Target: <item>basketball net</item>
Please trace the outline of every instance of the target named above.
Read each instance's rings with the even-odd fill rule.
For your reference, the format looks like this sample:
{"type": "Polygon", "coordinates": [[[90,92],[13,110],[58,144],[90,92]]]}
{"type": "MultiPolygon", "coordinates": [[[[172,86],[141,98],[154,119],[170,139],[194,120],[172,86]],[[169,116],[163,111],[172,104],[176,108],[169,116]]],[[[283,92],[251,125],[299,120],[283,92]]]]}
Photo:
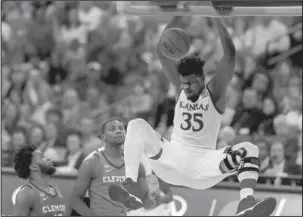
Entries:
{"type": "Polygon", "coordinates": [[[165,15],[172,16],[189,16],[196,15],[208,17],[220,17],[224,16],[226,17],[249,16],[302,16],[302,2],[289,0],[282,1],[268,2],[264,0],[248,1],[173,1],[158,0],[154,1],[117,1],[117,11],[121,14],[127,15],[148,16],[161,16],[165,15]]]}

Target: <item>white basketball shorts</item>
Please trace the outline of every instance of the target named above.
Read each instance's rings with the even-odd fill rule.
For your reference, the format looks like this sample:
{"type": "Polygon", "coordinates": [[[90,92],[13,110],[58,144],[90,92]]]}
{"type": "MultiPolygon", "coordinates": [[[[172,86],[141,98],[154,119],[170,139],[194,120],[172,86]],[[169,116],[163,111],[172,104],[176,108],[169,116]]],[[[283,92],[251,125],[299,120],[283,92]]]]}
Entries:
{"type": "Polygon", "coordinates": [[[212,150],[200,148],[195,148],[187,147],[177,143],[167,141],[163,139],[159,138],[159,140],[153,142],[160,142],[163,150],[162,156],[158,160],[154,160],[149,158],[149,162],[152,169],[160,179],[164,180],[163,181],[173,185],[183,186],[195,189],[206,189],[212,187],[233,173],[228,173],[222,174],[219,168],[220,162],[226,157],[225,148],[217,150],[212,150]]]}

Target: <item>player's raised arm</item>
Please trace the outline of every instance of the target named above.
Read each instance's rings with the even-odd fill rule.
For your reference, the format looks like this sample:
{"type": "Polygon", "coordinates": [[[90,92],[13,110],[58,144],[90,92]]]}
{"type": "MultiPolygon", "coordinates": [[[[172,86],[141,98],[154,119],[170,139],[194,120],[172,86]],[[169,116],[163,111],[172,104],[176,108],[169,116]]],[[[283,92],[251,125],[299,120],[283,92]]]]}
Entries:
{"type": "MultiPolygon", "coordinates": [[[[157,54],[160,61],[164,70],[164,72],[167,77],[172,83],[174,86],[176,90],[176,93],[179,93],[180,89],[180,80],[179,76],[177,72],[177,62],[164,56],[161,50],[160,39],[157,46],[157,54]]],[[[177,27],[180,23],[181,17],[176,16],[168,23],[163,31],[163,32],[168,29],[170,28],[177,27]]],[[[162,37],[162,36],[163,35],[159,36],[162,37]]]]}
{"type": "Polygon", "coordinates": [[[93,169],[92,167],[94,159],[89,159],[84,161],[79,169],[77,178],[75,182],[72,194],[71,202],[72,206],[73,209],[83,216],[99,216],[91,210],[85,203],[83,200],[83,198],[85,195],[90,186],[91,180],[93,177],[93,169]]]}
{"type": "Polygon", "coordinates": [[[27,187],[25,187],[19,191],[16,197],[14,209],[13,208],[12,216],[29,216],[32,209],[37,199],[35,193],[31,192],[27,187]]]}
{"type": "Polygon", "coordinates": [[[234,70],[235,66],[235,62],[236,52],[234,44],[230,35],[227,29],[223,24],[223,20],[215,18],[213,21],[218,30],[218,32],[223,50],[223,56],[219,63],[217,67],[216,74],[214,77],[207,85],[213,100],[217,108],[222,114],[225,110],[225,96],[228,85],[233,75],[234,70]]]}

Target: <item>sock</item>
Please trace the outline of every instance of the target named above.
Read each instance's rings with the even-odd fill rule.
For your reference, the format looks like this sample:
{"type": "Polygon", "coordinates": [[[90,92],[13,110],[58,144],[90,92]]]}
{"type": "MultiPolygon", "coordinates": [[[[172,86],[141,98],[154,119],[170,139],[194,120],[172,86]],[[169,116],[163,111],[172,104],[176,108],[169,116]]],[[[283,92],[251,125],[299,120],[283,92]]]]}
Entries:
{"type": "Polygon", "coordinates": [[[240,190],[240,200],[241,200],[247,197],[248,196],[253,196],[254,192],[255,191],[251,188],[244,188],[240,190]]]}
{"type": "Polygon", "coordinates": [[[238,174],[238,179],[240,183],[240,197],[241,199],[245,198],[250,195],[253,196],[255,186],[256,186],[259,175],[259,162],[258,158],[253,157],[249,157],[244,159],[244,163],[243,164],[240,168],[238,174]]]}

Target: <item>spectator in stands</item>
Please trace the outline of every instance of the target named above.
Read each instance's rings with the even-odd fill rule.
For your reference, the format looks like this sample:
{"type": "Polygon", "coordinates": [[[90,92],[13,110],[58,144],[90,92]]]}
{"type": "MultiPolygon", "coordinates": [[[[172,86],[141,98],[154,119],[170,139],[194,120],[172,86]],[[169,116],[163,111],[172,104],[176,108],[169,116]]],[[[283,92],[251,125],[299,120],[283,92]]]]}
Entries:
{"type": "Polygon", "coordinates": [[[298,175],[302,174],[302,172],[300,166],[296,164],[290,163],[285,159],[284,150],[284,145],[280,142],[276,141],[278,142],[274,142],[271,146],[270,153],[270,161],[268,169],[265,170],[264,174],[276,176],[281,176],[294,175],[298,175]]]}
{"type": "Polygon", "coordinates": [[[273,121],[278,112],[278,105],[276,101],[273,97],[266,97],[263,102],[262,111],[260,119],[261,123],[259,126],[258,132],[260,136],[267,135],[274,135],[275,133],[273,123],[273,121]]]}
{"type": "Polygon", "coordinates": [[[16,104],[10,101],[5,101],[7,102],[4,102],[2,114],[2,124],[3,124],[6,131],[10,134],[11,134],[19,121],[19,112],[18,108],[16,104]]]}
{"type": "Polygon", "coordinates": [[[16,150],[20,149],[23,146],[27,145],[27,142],[26,129],[22,127],[15,127],[12,133],[11,139],[7,133],[6,135],[5,129],[2,133],[2,152],[1,156],[2,160],[2,166],[12,166],[12,162],[13,156],[16,150]]]}
{"type": "Polygon", "coordinates": [[[268,47],[270,53],[273,54],[276,52],[282,52],[288,50],[290,46],[290,39],[287,34],[287,27],[283,23],[276,19],[272,19],[269,17],[256,17],[251,24],[250,28],[246,31],[245,36],[245,46],[251,49],[252,53],[257,57],[264,55],[267,50],[267,45],[268,47]]]}
{"type": "Polygon", "coordinates": [[[89,118],[82,118],[80,126],[82,137],[83,151],[85,156],[86,156],[91,153],[91,152],[96,150],[99,148],[104,146],[104,142],[94,134],[95,128],[93,120],[89,118]]]}
{"type": "Polygon", "coordinates": [[[60,141],[58,137],[58,130],[55,124],[47,124],[44,126],[45,132],[45,137],[47,145],[47,147],[61,147],[64,145],[60,144],[60,141]]]}
{"type": "Polygon", "coordinates": [[[27,138],[26,129],[22,127],[17,127],[13,130],[12,134],[10,146],[13,149],[11,150],[16,150],[21,148],[22,147],[26,145],[28,145],[27,142],[27,138]]]}
{"type": "Polygon", "coordinates": [[[70,73],[69,79],[73,81],[78,77],[79,77],[85,73],[86,71],[86,54],[84,48],[84,46],[80,44],[80,43],[77,39],[73,39],[69,44],[67,49],[65,53],[65,60],[68,70],[71,74],[70,73]]]}
{"type": "Polygon", "coordinates": [[[295,135],[298,133],[297,126],[289,123],[288,122],[285,115],[278,115],[274,120],[274,128],[275,134],[277,139],[283,142],[284,146],[285,157],[290,161],[295,164],[296,156],[294,153],[298,153],[298,137],[295,135]]]}
{"type": "Polygon", "coordinates": [[[37,50],[37,55],[42,59],[46,58],[51,56],[51,53],[55,47],[54,31],[53,30],[51,21],[46,19],[44,11],[45,12],[43,7],[39,7],[34,10],[33,14],[33,18],[27,28],[28,32],[27,37],[28,43],[34,45],[36,52],[37,50]]]}
{"type": "Polygon", "coordinates": [[[92,1],[88,1],[82,2],[80,0],[79,4],[78,17],[81,24],[85,26],[90,31],[96,30],[99,26],[102,21],[102,16],[104,13],[101,9],[95,6],[94,5],[92,1]]]}
{"type": "Polygon", "coordinates": [[[284,115],[280,114],[281,115],[276,116],[273,122],[275,134],[278,135],[282,136],[286,136],[288,132],[287,123],[286,119],[284,115]]]}
{"type": "Polygon", "coordinates": [[[234,145],[234,142],[236,138],[236,133],[234,129],[232,127],[228,126],[225,126],[220,130],[218,140],[217,149],[219,149],[223,148],[227,146],[231,146],[234,145]]]}
{"type": "Polygon", "coordinates": [[[263,173],[268,169],[269,165],[269,159],[270,161],[269,152],[269,145],[265,139],[260,139],[254,143],[258,146],[259,150],[260,169],[260,173],[263,173]]]}
{"type": "Polygon", "coordinates": [[[30,106],[27,104],[23,104],[19,106],[20,115],[19,118],[18,125],[21,126],[25,127],[26,128],[30,125],[30,121],[31,111],[30,106]]]}
{"type": "Polygon", "coordinates": [[[9,81],[10,87],[7,92],[6,95],[7,98],[11,98],[11,94],[13,94],[14,93],[19,95],[20,98],[22,96],[20,95],[24,92],[26,84],[26,73],[22,71],[17,69],[10,72],[9,77],[9,81]]]}
{"type": "Polygon", "coordinates": [[[246,81],[243,86],[243,88],[251,88],[256,91],[257,95],[259,100],[263,100],[265,97],[269,95],[272,90],[272,82],[270,77],[268,73],[263,68],[259,68],[256,72],[252,73],[248,79],[246,81]]]}
{"type": "Polygon", "coordinates": [[[259,125],[260,121],[257,117],[261,116],[260,115],[260,111],[259,102],[257,94],[258,93],[254,90],[249,88],[245,90],[244,91],[241,103],[237,108],[235,115],[231,124],[231,126],[235,128],[236,132],[238,132],[241,134],[250,135],[255,132],[256,132],[259,125]]]}
{"type": "MultiPolygon", "coordinates": [[[[55,124],[47,124],[44,126],[45,132],[45,136],[46,140],[45,143],[46,143],[44,151],[45,156],[48,156],[52,161],[56,165],[62,163],[64,160],[64,155],[66,152],[65,142],[61,140],[65,139],[64,138],[60,138],[59,135],[58,129],[55,124]]],[[[61,130],[61,137],[63,137],[65,132],[62,132],[61,130]]]]}
{"type": "Polygon", "coordinates": [[[45,116],[46,123],[50,124],[54,124],[57,128],[58,127],[62,124],[63,115],[60,109],[56,108],[51,108],[46,111],[45,116]]]}
{"type": "Polygon", "coordinates": [[[142,83],[141,83],[134,85],[133,93],[131,97],[132,112],[138,117],[140,117],[146,119],[147,119],[149,111],[150,111],[152,106],[153,106],[153,100],[150,94],[146,92],[145,88],[142,83]]]}
{"type": "Polygon", "coordinates": [[[66,90],[63,96],[62,107],[63,119],[64,125],[70,128],[75,128],[78,126],[80,117],[79,116],[80,104],[80,100],[78,94],[75,89],[71,88],[70,88],[66,90]]]}
{"type": "Polygon", "coordinates": [[[58,52],[54,52],[51,56],[48,72],[47,73],[48,83],[52,85],[57,84],[65,80],[68,75],[68,71],[66,69],[63,60],[65,59],[58,52]]]}
{"type": "Polygon", "coordinates": [[[82,149],[81,135],[79,131],[75,130],[69,130],[69,131],[66,136],[66,142],[67,152],[65,152],[65,158],[64,156],[65,164],[65,165],[58,167],[58,171],[72,173],[76,173],[85,157],[83,152],[82,149]]]}
{"type": "Polygon", "coordinates": [[[46,147],[47,144],[45,140],[45,133],[44,128],[40,125],[35,124],[37,125],[32,126],[29,131],[28,136],[28,140],[30,145],[34,146],[38,149],[42,151],[44,151],[46,147]]]}
{"type": "Polygon", "coordinates": [[[85,109],[89,115],[94,116],[106,110],[108,106],[106,93],[102,92],[100,92],[98,88],[94,86],[90,86],[92,87],[88,87],[86,91],[86,95],[84,105],[85,109]]]}
{"type": "Polygon", "coordinates": [[[68,43],[68,44],[74,40],[76,40],[81,44],[85,44],[87,40],[87,28],[85,25],[81,25],[81,24],[78,17],[78,11],[76,8],[72,8],[67,11],[67,19],[65,23],[61,26],[60,32],[58,37],[65,42],[68,43]]]}

